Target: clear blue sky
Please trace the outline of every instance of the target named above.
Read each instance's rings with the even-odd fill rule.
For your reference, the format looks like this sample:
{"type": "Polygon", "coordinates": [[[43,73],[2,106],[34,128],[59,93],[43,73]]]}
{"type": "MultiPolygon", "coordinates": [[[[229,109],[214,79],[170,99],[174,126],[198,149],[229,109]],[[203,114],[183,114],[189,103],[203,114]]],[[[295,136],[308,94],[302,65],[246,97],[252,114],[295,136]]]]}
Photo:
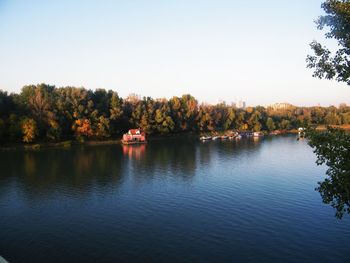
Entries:
{"type": "Polygon", "coordinates": [[[323,40],[322,32],[317,31],[313,22],[322,12],[320,0],[252,0],[248,1],[222,0],[204,1],[179,0],[155,1],[150,0],[100,1],[77,1],[70,0],[50,1],[0,0],[0,89],[12,92],[19,92],[22,86],[28,84],[47,83],[59,86],[83,86],[91,89],[102,88],[115,90],[124,97],[131,93],[156,97],[168,97],[190,93],[201,101],[216,103],[221,99],[228,102],[244,99],[250,105],[265,105],[276,102],[289,102],[299,105],[326,105],[344,102],[350,104],[350,87],[333,81],[313,79],[311,70],[306,69],[305,57],[310,52],[309,43],[314,39],[323,40]]]}

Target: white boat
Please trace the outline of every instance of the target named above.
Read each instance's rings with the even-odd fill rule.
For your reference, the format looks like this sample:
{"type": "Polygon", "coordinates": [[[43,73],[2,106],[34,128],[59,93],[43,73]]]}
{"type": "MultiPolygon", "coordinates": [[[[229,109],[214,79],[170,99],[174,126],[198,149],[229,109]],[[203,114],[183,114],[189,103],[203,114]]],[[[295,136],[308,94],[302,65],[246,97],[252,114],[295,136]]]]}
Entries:
{"type": "Polygon", "coordinates": [[[216,140],[220,138],[219,136],[214,136],[213,135],[212,140],[216,140]]]}
{"type": "Polygon", "coordinates": [[[201,141],[205,141],[210,140],[213,138],[209,136],[201,136],[200,139],[201,141]]]}
{"type": "Polygon", "coordinates": [[[254,132],[253,135],[255,137],[260,137],[264,136],[262,132],[254,132]]]}
{"type": "Polygon", "coordinates": [[[298,130],[298,139],[306,137],[305,136],[305,128],[301,127],[299,127],[298,130]]]}

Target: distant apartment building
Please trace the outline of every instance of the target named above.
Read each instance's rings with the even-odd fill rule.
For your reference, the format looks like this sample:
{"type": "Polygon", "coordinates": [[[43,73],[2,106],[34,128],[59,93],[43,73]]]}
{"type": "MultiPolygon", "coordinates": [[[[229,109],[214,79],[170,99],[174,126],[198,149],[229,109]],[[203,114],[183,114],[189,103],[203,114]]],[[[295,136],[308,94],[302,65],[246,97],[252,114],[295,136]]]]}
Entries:
{"type": "Polygon", "coordinates": [[[276,103],[269,106],[269,107],[273,109],[274,110],[289,109],[294,107],[296,107],[289,103],[276,103]]]}
{"type": "Polygon", "coordinates": [[[246,102],[241,100],[236,104],[238,109],[239,108],[245,109],[246,107],[246,102]]]}

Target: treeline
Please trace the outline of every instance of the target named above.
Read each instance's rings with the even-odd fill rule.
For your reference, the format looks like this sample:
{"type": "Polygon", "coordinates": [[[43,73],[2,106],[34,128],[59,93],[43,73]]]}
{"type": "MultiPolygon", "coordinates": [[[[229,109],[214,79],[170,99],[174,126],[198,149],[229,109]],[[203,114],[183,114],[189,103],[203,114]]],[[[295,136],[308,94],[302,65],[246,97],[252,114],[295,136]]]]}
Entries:
{"type": "Polygon", "coordinates": [[[119,136],[130,128],[141,127],[147,134],[162,134],[192,132],[205,132],[234,130],[270,131],[278,129],[287,130],[303,126],[326,124],[333,125],[350,124],[350,107],[342,104],[339,108],[333,107],[290,107],[286,109],[276,110],[259,106],[241,109],[222,103],[216,105],[200,104],[192,95],[185,95],[168,99],[154,99],[150,97],[141,98],[135,95],[131,95],[124,99],[120,97],[116,91],[100,89],[95,91],[73,87],[64,87],[58,88],[50,85],[40,84],[24,86],[19,94],[10,94],[0,90],[0,142],[12,142],[59,141],[73,138],[79,141],[87,139],[103,140],[110,137],[115,138],[119,136]]]}

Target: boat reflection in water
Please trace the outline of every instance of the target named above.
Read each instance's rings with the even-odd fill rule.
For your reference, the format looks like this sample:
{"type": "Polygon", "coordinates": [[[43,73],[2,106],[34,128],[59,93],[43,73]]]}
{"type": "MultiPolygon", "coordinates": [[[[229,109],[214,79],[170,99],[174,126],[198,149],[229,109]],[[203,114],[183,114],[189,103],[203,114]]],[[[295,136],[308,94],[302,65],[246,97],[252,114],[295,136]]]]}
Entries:
{"type": "Polygon", "coordinates": [[[122,145],[122,147],[123,155],[131,159],[133,158],[139,160],[145,155],[146,145],[144,144],[140,144],[136,145],[122,145]]]}

